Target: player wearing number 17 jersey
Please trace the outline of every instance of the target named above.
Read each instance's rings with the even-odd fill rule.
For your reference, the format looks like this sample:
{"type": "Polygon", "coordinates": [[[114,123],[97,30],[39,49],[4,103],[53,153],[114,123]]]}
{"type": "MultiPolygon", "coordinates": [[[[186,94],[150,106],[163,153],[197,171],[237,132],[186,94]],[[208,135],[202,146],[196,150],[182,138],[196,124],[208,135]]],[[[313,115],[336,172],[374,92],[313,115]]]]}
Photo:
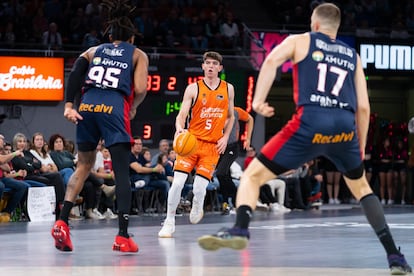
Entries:
{"type": "Polygon", "coordinates": [[[256,206],[260,186],[288,170],[297,168],[306,162],[323,155],[331,160],[343,174],[346,183],[355,198],[359,200],[368,220],[381,242],[387,254],[391,274],[400,275],[411,272],[411,268],[397,248],[385,219],[382,207],[377,197],[372,191],[365,176],[363,160],[370,115],[370,108],[365,78],[360,59],[355,50],[335,38],[340,25],[341,13],[336,5],[329,3],[317,5],[311,16],[311,32],[290,36],[272,50],[266,58],[260,70],[253,101],[253,108],[258,114],[269,117],[274,115],[274,108],[267,103],[266,99],[275,78],[277,68],[290,59],[293,64],[293,95],[296,106],[296,112],[292,119],[274,136],[268,141],[257,156],[243,173],[237,195],[237,210],[236,223],[232,228],[221,230],[213,235],[207,235],[199,238],[199,244],[203,249],[214,250],[223,247],[242,249],[247,246],[249,235],[248,228],[252,211],[256,206]]]}
{"type": "Polygon", "coordinates": [[[148,67],[148,58],[146,54],[134,46],[134,25],[128,17],[129,13],[133,10],[126,0],[102,0],[103,7],[108,9],[109,20],[108,27],[111,43],[106,43],[86,50],[76,61],[68,79],[68,84],[65,91],[65,104],[64,115],[66,119],[77,124],[76,135],[78,150],[78,161],[76,169],[68,184],[64,203],[59,220],[57,220],[51,231],[57,249],[63,251],[72,251],[73,247],[70,237],[68,223],[68,217],[76,197],[81,190],[95,162],[97,143],[103,138],[106,146],[111,154],[116,185],[116,194],[118,205],[119,230],[112,247],[113,250],[125,252],[138,252],[138,246],[128,234],[129,215],[131,200],[131,192],[129,176],[129,157],[132,140],[130,128],[130,121],[135,115],[137,106],[142,102],[146,94],[148,67]],[[75,97],[83,91],[79,108],[74,108],[75,97]]]}
{"type": "Polygon", "coordinates": [[[222,69],[222,57],[219,53],[213,52],[206,52],[203,56],[202,68],[204,72],[204,78],[198,82],[190,84],[185,90],[180,111],[176,119],[176,131],[175,135],[185,131],[189,131],[197,137],[197,149],[195,153],[189,156],[177,156],[174,168],[174,175],[173,182],[168,194],[167,217],[161,230],[159,231],[158,236],[164,238],[171,238],[175,230],[175,215],[177,207],[181,197],[181,192],[189,174],[195,169],[196,173],[193,185],[193,194],[194,194],[190,216],[190,222],[196,224],[202,219],[203,215],[204,198],[206,193],[206,188],[214,173],[220,154],[224,152],[233,126],[234,118],[233,110],[234,108],[234,89],[233,85],[219,78],[218,74],[222,69]]]}

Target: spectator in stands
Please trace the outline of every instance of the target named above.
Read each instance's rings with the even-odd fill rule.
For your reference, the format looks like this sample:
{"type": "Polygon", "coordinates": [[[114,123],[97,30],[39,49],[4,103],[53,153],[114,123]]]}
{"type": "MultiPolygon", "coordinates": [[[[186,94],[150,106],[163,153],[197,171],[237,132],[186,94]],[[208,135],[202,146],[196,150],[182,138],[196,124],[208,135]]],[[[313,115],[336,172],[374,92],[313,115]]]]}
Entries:
{"type": "Polygon", "coordinates": [[[46,17],[45,18],[43,10],[42,8],[38,8],[36,13],[32,20],[31,24],[32,26],[32,37],[34,38],[35,42],[37,42],[41,43],[42,41],[42,36],[45,31],[47,31],[48,27],[48,21],[46,17]]]}
{"type": "Polygon", "coordinates": [[[96,150],[96,154],[95,163],[92,169],[90,174],[87,179],[93,181],[95,187],[102,187],[96,191],[96,198],[94,206],[86,210],[86,216],[93,219],[97,219],[114,218],[115,214],[113,214],[112,209],[114,204],[115,188],[114,176],[114,172],[107,173],[105,170],[104,160],[103,155],[101,151],[104,141],[100,140],[97,146],[96,150]],[[102,191],[105,197],[106,197],[105,202],[108,202],[108,205],[104,204],[104,208],[98,209],[101,203],[102,191]],[[102,214],[103,211],[107,214],[102,214]]]}
{"type": "Polygon", "coordinates": [[[340,184],[342,175],[337,169],[333,162],[328,159],[323,157],[322,160],[322,167],[325,173],[326,177],[326,185],[328,197],[328,203],[331,204],[339,204],[341,203],[339,199],[338,199],[340,188],[340,184]]]}
{"type": "Polygon", "coordinates": [[[13,138],[13,148],[16,152],[18,150],[23,151],[24,157],[17,156],[12,159],[11,163],[15,171],[24,170],[28,173],[27,174],[24,179],[27,180],[34,180],[45,184],[48,186],[53,186],[55,191],[56,201],[56,217],[58,217],[60,212],[60,207],[63,203],[65,188],[62,177],[59,173],[55,172],[41,172],[42,165],[41,161],[34,156],[30,151],[26,149],[27,143],[27,139],[25,135],[21,133],[16,133],[13,138]]]}
{"type": "Polygon", "coordinates": [[[16,35],[14,29],[14,23],[12,22],[7,22],[6,25],[4,32],[2,36],[2,39],[5,44],[6,47],[9,48],[14,48],[16,40],[16,35]]]}
{"type": "MultiPolygon", "coordinates": [[[[8,189],[10,192],[10,196],[4,209],[0,209],[0,222],[9,222],[11,218],[12,213],[18,205],[19,203],[23,201],[27,191],[28,187],[31,187],[27,183],[14,179],[9,173],[11,172],[10,168],[8,164],[12,159],[18,155],[23,157],[23,153],[20,151],[5,154],[4,149],[4,136],[0,134],[0,157],[1,155],[0,164],[0,200],[2,199],[5,189],[8,189]]],[[[18,174],[21,172],[14,172],[14,175],[18,174]]]]}
{"type": "MultiPolygon", "coordinates": [[[[151,165],[147,166],[146,164],[151,164],[151,156],[147,157],[147,160],[144,156],[144,152],[142,146],[142,141],[140,137],[134,137],[134,144],[131,149],[130,162],[130,174],[131,182],[135,183],[138,181],[144,181],[146,186],[151,187],[155,189],[159,189],[161,191],[161,195],[159,199],[162,204],[166,201],[170,187],[170,183],[165,178],[165,169],[162,164],[158,164],[153,167],[151,165]],[[164,179],[161,179],[158,174],[164,175],[164,179]]],[[[148,150],[146,154],[150,153],[148,150]]]]}
{"type": "Polygon", "coordinates": [[[42,38],[42,42],[43,46],[45,49],[54,50],[61,50],[62,48],[62,37],[60,33],[59,31],[58,33],[58,28],[57,23],[53,22],[49,24],[49,26],[48,30],[43,33],[42,38]]]}
{"type": "MultiPolygon", "coordinates": [[[[111,219],[115,219],[119,216],[113,213],[114,205],[114,198],[110,196],[106,196],[101,200],[99,209],[97,210],[101,210],[104,212],[103,214],[106,218],[111,219]]],[[[111,156],[109,149],[107,148],[103,145],[101,145],[101,151],[103,159],[104,168],[104,172],[108,175],[114,175],[111,156]]],[[[102,185],[109,185],[109,187],[115,187],[115,183],[113,178],[109,179],[104,179],[104,184],[102,185]]]]}
{"type": "Polygon", "coordinates": [[[218,18],[217,14],[215,12],[211,12],[210,16],[206,23],[206,35],[208,39],[208,44],[209,48],[215,49],[219,49],[223,48],[223,37],[221,27],[221,23],[218,18]]]}
{"type": "Polygon", "coordinates": [[[235,120],[227,142],[226,150],[221,154],[217,164],[215,173],[220,183],[220,191],[223,197],[223,211],[227,214],[226,208],[233,208],[233,203],[236,207],[236,195],[237,189],[231,177],[230,168],[233,162],[238,158],[240,149],[239,143],[241,132],[240,122],[246,123],[246,135],[243,142],[243,150],[249,149],[254,125],[254,118],[245,110],[236,106],[233,111],[235,120]],[[228,203],[231,198],[232,204],[228,203]]]}
{"type": "Polygon", "coordinates": [[[81,43],[84,38],[86,31],[87,30],[89,26],[88,22],[88,18],[85,14],[83,9],[79,7],[76,11],[75,15],[71,18],[69,27],[71,43],[73,43],[77,44],[81,43]]]}
{"type": "Polygon", "coordinates": [[[396,148],[394,151],[394,155],[392,169],[394,173],[394,180],[396,180],[396,183],[394,183],[394,188],[397,192],[397,188],[399,184],[401,188],[401,205],[405,205],[406,201],[407,183],[407,164],[409,157],[408,152],[404,145],[404,143],[402,139],[398,139],[397,143],[396,148]]]}
{"type": "Polygon", "coordinates": [[[45,146],[46,145],[44,137],[42,133],[36,132],[32,138],[30,151],[37,159],[41,161],[41,165],[40,172],[43,173],[54,173],[59,172],[63,180],[64,185],[66,186],[70,178],[74,171],[73,166],[69,167],[63,167],[59,169],[50,155],[48,151],[45,146]]]}
{"type": "Polygon", "coordinates": [[[244,164],[243,169],[246,169],[247,167],[254,158],[255,158],[256,154],[255,148],[253,146],[249,146],[251,147],[246,150],[246,156],[244,160],[244,164]]]}
{"type": "Polygon", "coordinates": [[[406,39],[410,37],[410,35],[407,30],[403,22],[399,20],[394,24],[393,25],[391,29],[390,36],[391,39],[406,39]]]}
{"type": "Polygon", "coordinates": [[[385,137],[378,151],[378,156],[377,158],[379,162],[379,167],[378,169],[379,173],[380,195],[381,202],[383,205],[388,204],[390,205],[394,203],[393,200],[393,175],[392,168],[393,150],[391,144],[390,137],[385,137]],[[388,201],[386,201],[386,194],[388,197],[388,201]]]}
{"type": "Polygon", "coordinates": [[[362,37],[369,38],[376,37],[376,35],[375,31],[373,27],[369,25],[369,21],[366,19],[362,19],[360,23],[358,25],[357,23],[356,33],[355,33],[357,37],[362,37]]]}
{"type": "Polygon", "coordinates": [[[173,165],[171,165],[171,163],[168,158],[168,154],[164,153],[160,153],[162,154],[158,155],[157,164],[160,164],[164,166],[165,172],[165,177],[169,182],[171,184],[173,180],[173,165]]]}
{"type": "MultiPolygon", "coordinates": [[[[50,150],[50,155],[52,159],[58,168],[59,171],[66,170],[71,171],[70,178],[73,173],[76,166],[76,159],[74,155],[65,149],[65,139],[62,135],[58,134],[52,134],[49,140],[50,150]]],[[[80,204],[84,203],[86,210],[94,207],[96,196],[97,188],[100,188],[100,183],[97,183],[97,187],[94,186],[94,181],[88,178],[85,182],[85,184],[77,199],[76,204],[80,204]]],[[[69,216],[69,219],[81,219],[72,211],[69,216]]],[[[68,181],[69,179],[65,180],[68,181]]]]}
{"type": "Polygon", "coordinates": [[[224,47],[228,49],[233,49],[238,45],[240,33],[239,32],[239,28],[238,24],[234,21],[234,18],[233,13],[228,11],[226,14],[226,20],[222,23],[221,28],[222,33],[223,37],[224,47]]]}
{"type": "Polygon", "coordinates": [[[191,40],[191,45],[193,50],[200,51],[205,51],[208,47],[208,39],[206,33],[206,24],[200,19],[199,15],[196,14],[192,16],[191,21],[188,26],[188,34],[191,40]]]}
{"type": "Polygon", "coordinates": [[[177,154],[176,153],[173,149],[169,149],[168,154],[168,162],[169,164],[173,169],[174,165],[176,158],[177,154]]]}
{"type": "Polygon", "coordinates": [[[307,202],[303,199],[303,193],[301,187],[302,179],[307,177],[309,166],[306,162],[304,165],[295,170],[290,170],[278,176],[278,178],[283,180],[286,184],[287,193],[288,197],[286,204],[288,208],[293,209],[307,210],[308,208],[307,202]]]}
{"type": "Polygon", "coordinates": [[[159,152],[155,154],[154,155],[151,160],[151,165],[154,166],[157,164],[158,158],[160,154],[168,154],[168,153],[170,149],[170,143],[168,139],[161,139],[159,142],[159,152]]]}
{"type": "Polygon", "coordinates": [[[177,9],[173,8],[170,12],[168,18],[162,23],[165,33],[166,46],[171,48],[175,48],[179,47],[184,49],[188,49],[190,45],[190,41],[188,35],[187,36],[188,30],[188,25],[179,17],[179,13],[177,9]]]}

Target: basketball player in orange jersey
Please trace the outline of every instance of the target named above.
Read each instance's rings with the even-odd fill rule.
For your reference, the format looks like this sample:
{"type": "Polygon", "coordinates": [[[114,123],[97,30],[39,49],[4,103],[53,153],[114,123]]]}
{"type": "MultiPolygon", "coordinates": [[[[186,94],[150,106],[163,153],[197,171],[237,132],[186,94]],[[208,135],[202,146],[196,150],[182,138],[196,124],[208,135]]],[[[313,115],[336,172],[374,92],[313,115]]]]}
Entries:
{"type": "Polygon", "coordinates": [[[223,69],[222,62],[222,56],[216,52],[206,52],[203,56],[202,68],[204,72],[204,78],[187,86],[184,95],[180,111],[176,118],[176,131],[175,136],[183,132],[188,131],[197,137],[197,150],[191,155],[184,157],[178,155],[174,168],[174,178],[168,196],[167,216],[163,226],[158,235],[160,238],[171,238],[175,230],[175,216],[177,207],[181,197],[181,192],[189,174],[195,169],[196,173],[193,184],[193,201],[189,219],[191,223],[196,224],[202,219],[203,215],[204,198],[206,193],[206,188],[213,175],[220,155],[225,151],[234,121],[234,89],[233,85],[220,79],[217,74],[223,69]]]}

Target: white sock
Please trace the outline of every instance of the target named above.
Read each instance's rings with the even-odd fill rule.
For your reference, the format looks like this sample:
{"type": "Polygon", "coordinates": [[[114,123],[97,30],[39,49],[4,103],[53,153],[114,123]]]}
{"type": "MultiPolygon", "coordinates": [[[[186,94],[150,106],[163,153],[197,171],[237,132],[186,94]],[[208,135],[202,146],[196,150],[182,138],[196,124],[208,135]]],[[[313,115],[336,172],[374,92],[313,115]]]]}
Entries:
{"type": "Polygon", "coordinates": [[[176,210],[181,198],[181,193],[186,181],[188,176],[186,173],[178,172],[174,172],[174,175],[172,184],[168,193],[167,214],[166,220],[167,219],[175,219],[176,210]]]}
{"type": "Polygon", "coordinates": [[[209,182],[208,180],[203,177],[196,175],[194,180],[193,187],[193,192],[194,196],[193,199],[193,203],[196,202],[202,206],[203,206],[206,193],[206,189],[209,182]]]}

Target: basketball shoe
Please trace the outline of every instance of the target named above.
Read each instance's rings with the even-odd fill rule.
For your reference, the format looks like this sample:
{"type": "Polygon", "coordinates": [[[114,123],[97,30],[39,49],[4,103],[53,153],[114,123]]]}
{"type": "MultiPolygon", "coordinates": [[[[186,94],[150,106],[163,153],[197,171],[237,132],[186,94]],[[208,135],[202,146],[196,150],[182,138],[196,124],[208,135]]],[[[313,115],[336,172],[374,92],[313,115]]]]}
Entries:
{"type": "Polygon", "coordinates": [[[412,272],[412,269],[405,259],[404,255],[402,254],[392,254],[388,256],[388,258],[389,266],[391,271],[391,275],[405,275],[412,272]]]}
{"type": "Polygon", "coordinates": [[[193,204],[190,212],[189,219],[192,224],[196,224],[202,220],[204,213],[203,209],[203,205],[193,200],[193,204]]]}
{"type": "Polygon", "coordinates": [[[241,250],[247,247],[250,236],[248,229],[243,229],[236,227],[231,228],[223,228],[219,230],[216,234],[203,236],[198,239],[199,246],[206,250],[213,251],[217,250],[220,248],[229,248],[237,250],[241,250]]]}
{"type": "Polygon", "coordinates": [[[158,236],[158,237],[163,238],[172,238],[172,236],[175,231],[175,220],[171,219],[166,219],[163,224],[163,226],[161,230],[159,231],[158,236]]]}
{"type": "Polygon", "coordinates": [[[138,246],[131,237],[127,238],[122,236],[117,235],[115,238],[112,249],[115,251],[128,252],[138,252],[138,246]]]}
{"type": "Polygon", "coordinates": [[[54,225],[51,231],[51,235],[55,240],[55,246],[58,250],[63,251],[73,251],[73,246],[70,237],[70,233],[69,226],[62,220],[57,220],[54,225]]]}

